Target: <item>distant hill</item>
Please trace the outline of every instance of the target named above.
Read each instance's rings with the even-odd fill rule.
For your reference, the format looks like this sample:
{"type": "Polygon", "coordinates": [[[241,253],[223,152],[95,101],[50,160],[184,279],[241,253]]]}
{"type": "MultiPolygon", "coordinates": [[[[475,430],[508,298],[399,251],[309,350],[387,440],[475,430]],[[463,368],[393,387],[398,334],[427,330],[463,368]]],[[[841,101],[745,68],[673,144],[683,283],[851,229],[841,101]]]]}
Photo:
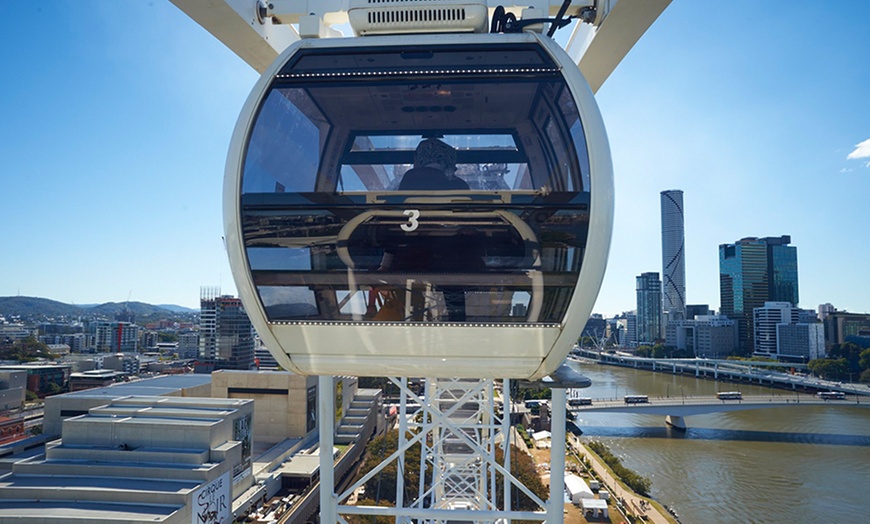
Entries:
{"type": "Polygon", "coordinates": [[[19,316],[23,318],[35,315],[41,315],[54,318],[61,317],[75,317],[83,314],[83,309],[77,306],[43,298],[18,296],[0,297],[0,314],[6,317],[15,316],[19,316]]]}
{"type": "Polygon", "coordinates": [[[198,313],[201,311],[199,310],[185,307],[172,304],[161,304],[156,307],[171,311],[181,313],[198,313]]]}
{"type": "Polygon", "coordinates": [[[136,322],[141,324],[162,319],[178,321],[184,320],[189,321],[198,311],[178,306],[159,306],[138,302],[118,303],[112,302],[96,305],[81,306],[72,304],[68,304],[44,298],[16,296],[12,297],[0,297],[0,315],[7,318],[18,317],[25,321],[32,322],[51,320],[58,321],[80,319],[95,319],[100,318],[111,319],[125,307],[135,315],[136,322]]]}

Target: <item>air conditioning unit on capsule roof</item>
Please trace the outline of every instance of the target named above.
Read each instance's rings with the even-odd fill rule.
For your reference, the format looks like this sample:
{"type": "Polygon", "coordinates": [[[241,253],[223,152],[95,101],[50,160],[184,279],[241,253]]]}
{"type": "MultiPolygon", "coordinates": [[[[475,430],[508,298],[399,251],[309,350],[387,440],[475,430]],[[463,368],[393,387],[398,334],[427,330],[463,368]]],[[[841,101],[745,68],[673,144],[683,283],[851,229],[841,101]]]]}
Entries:
{"type": "Polygon", "coordinates": [[[349,23],[357,36],[376,35],[426,33],[488,33],[487,20],[487,6],[485,1],[460,0],[351,0],[348,11],[349,23]]]}

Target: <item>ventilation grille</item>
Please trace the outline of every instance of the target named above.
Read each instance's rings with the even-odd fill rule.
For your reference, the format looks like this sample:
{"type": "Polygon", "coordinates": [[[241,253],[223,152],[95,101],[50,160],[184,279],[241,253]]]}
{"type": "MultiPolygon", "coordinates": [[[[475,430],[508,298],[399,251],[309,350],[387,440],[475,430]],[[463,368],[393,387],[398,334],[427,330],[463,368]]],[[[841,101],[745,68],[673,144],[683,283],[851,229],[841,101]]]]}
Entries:
{"type": "MultiPolygon", "coordinates": [[[[428,23],[432,22],[437,23],[445,22],[462,21],[466,20],[466,13],[465,8],[441,9],[415,9],[393,10],[382,10],[370,11],[368,14],[368,22],[373,25],[380,24],[428,23]]],[[[378,0],[369,0],[371,2],[378,0]]]]}
{"type": "Polygon", "coordinates": [[[450,32],[486,32],[487,9],[485,4],[471,0],[443,0],[439,2],[422,2],[418,0],[364,0],[351,3],[348,13],[350,23],[357,35],[423,33],[450,32]]]}

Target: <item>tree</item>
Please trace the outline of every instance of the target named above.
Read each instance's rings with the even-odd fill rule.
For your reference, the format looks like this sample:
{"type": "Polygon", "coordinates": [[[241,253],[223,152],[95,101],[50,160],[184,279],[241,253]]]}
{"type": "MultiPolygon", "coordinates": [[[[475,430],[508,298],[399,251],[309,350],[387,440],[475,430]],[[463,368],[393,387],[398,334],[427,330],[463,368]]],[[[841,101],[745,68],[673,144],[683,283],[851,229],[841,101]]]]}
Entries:
{"type": "Polygon", "coordinates": [[[862,351],[859,355],[859,365],[862,370],[870,369],[870,348],[869,348],[862,351]]]}
{"type": "Polygon", "coordinates": [[[158,342],[178,342],[178,336],[176,333],[168,332],[164,332],[160,331],[162,332],[158,332],[158,342]]]}
{"type": "Polygon", "coordinates": [[[839,359],[819,359],[811,360],[808,364],[808,368],[815,374],[825,379],[842,379],[847,377],[850,369],[847,361],[844,357],[839,359]]]}
{"type": "MultiPolygon", "coordinates": [[[[371,478],[365,485],[366,496],[374,500],[375,504],[380,504],[385,501],[395,504],[396,498],[398,460],[394,460],[371,478]]],[[[366,447],[365,456],[360,472],[360,476],[364,476],[370,472],[386,458],[398,450],[398,430],[395,429],[371,440],[366,447]]],[[[417,442],[405,452],[404,491],[404,497],[406,501],[415,500],[418,488],[421,445],[417,442]]],[[[408,434],[407,438],[411,439],[414,435],[408,434]]],[[[426,484],[428,489],[429,480],[425,479],[426,484]]]]}
{"type": "Polygon", "coordinates": [[[829,358],[834,359],[842,359],[846,360],[850,371],[854,372],[858,372],[862,369],[859,363],[863,348],[851,342],[846,342],[842,344],[834,345],[829,352],[829,358]]]}
{"type": "Polygon", "coordinates": [[[870,383],[870,369],[866,369],[861,373],[860,377],[860,381],[864,383],[870,383]]]}
{"type": "MultiPolygon", "coordinates": [[[[543,501],[548,500],[548,490],[540,480],[533,458],[514,445],[511,445],[511,465],[510,472],[517,480],[543,501]]],[[[518,489],[512,489],[512,510],[533,511],[540,509],[536,503],[524,493],[518,489]]],[[[504,479],[502,473],[497,473],[496,486],[497,484],[496,502],[499,507],[503,507],[504,495],[504,479]]],[[[504,464],[504,451],[497,446],[495,456],[496,463],[504,464]]]]}
{"type": "Polygon", "coordinates": [[[612,454],[607,446],[602,443],[593,441],[587,444],[590,449],[597,454],[628,487],[637,493],[644,496],[649,494],[651,487],[651,480],[640,475],[622,464],[621,459],[612,454]]]}
{"type": "Polygon", "coordinates": [[[46,359],[56,358],[58,356],[51,354],[47,345],[38,341],[35,337],[31,336],[25,339],[14,341],[11,346],[7,346],[0,350],[0,360],[16,360],[22,362],[30,362],[41,358],[46,359]]]}

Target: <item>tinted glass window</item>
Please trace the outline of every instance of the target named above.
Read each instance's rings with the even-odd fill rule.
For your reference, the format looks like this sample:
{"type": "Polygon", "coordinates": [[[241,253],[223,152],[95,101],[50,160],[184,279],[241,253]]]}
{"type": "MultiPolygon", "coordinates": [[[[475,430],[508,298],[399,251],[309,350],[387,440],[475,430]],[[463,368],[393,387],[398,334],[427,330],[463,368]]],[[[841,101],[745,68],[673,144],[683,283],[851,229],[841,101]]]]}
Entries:
{"type": "Polygon", "coordinates": [[[561,323],[571,298],[583,258],[589,219],[589,170],[584,131],[576,105],[559,70],[536,45],[437,49],[307,50],[292,60],[275,80],[256,117],[246,149],[241,195],[242,225],[252,277],[270,321],[311,321],[561,323]]]}
{"type": "Polygon", "coordinates": [[[245,159],[243,183],[243,191],[252,193],[267,192],[294,192],[314,190],[317,176],[322,144],[329,127],[302,89],[279,89],[271,90],[262,108],[252,131],[245,159]]]}

